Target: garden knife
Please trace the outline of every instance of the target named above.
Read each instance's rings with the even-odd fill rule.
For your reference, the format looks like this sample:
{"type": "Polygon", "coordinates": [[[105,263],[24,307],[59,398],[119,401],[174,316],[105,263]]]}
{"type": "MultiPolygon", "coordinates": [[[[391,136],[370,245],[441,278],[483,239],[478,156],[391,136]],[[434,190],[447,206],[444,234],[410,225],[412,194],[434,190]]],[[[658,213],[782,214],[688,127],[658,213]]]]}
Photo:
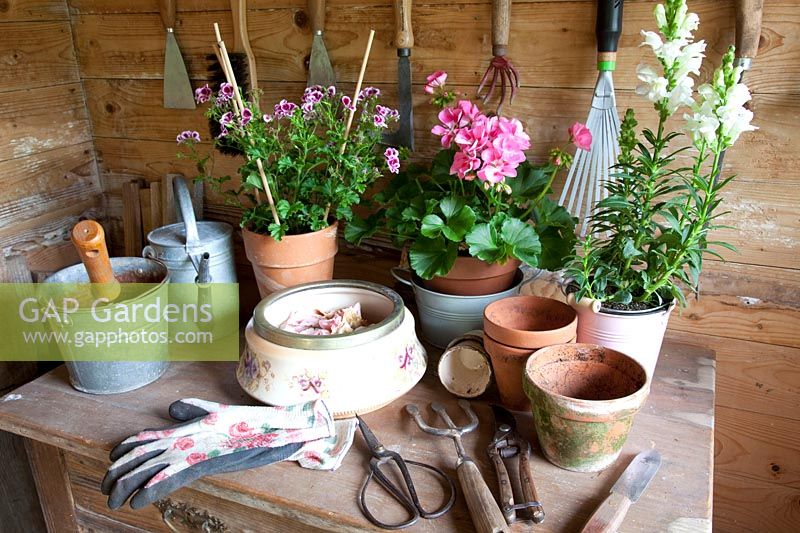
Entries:
{"type": "Polygon", "coordinates": [[[411,21],[411,0],[393,0],[395,15],[395,44],[397,48],[398,64],[398,103],[400,118],[400,123],[397,132],[383,135],[383,143],[394,146],[404,146],[412,150],[414,149],[412,85],[410,63],[410,57],[414,42],[411,21]]]}
{"type": "Polygon", "coordinates": [[[325,0],[308,0],[308,9],[313,37],[312,46],[309,63],[308,86],[319,85],[325,87],[335,85],[335,76],[323,38],[325,22],[325,8],[326,4],[325,0]]]}
{"type": "Polygon", "coordinates": [[[623,520],[631,504],[637,501],[657,472],[661,464],[661,456],[658,451],[651,449],[640,453],[635,457],[611,489],[611,493],[597,509],[583,528],[582,533],[609,533],[617,531],[623,520]]]}
{"type": "Polygon", "coordinates": [[[161,16],[166,32],[163,90],[163,107],[175,109],[192,109],[196,107],[192,88],[184,61],[174,33],[174,29],[176,18],[176,0],[160,0],[159,7],[161,16]]]}

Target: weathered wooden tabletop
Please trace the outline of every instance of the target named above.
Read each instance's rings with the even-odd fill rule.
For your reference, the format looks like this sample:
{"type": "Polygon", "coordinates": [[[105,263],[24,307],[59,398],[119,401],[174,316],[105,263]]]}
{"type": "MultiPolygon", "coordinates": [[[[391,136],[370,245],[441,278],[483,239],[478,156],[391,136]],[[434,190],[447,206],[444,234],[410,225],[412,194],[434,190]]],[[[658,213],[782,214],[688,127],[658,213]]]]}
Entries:
{"type": "MultiPolygon", "coordinates": [[[[631,509],[621,531],[687,531],[710,530],[713,450],[714,353],[687,345],[665,343],[649,399],[634,421],[632,432],[617,463],[602,474],[580,474],[559,469],[542,458],[535,441],[530,413],[517,413],[518,428],[533,444],[536,453],[532,463],[535,481],[548,517],[531,531],[577,531],[637,452],[655,446],[663,456],[662,466],[649,488],[631,509]]],[[[167,406],[174,400],[185,397],[197,397],[230,403],[253,403],[234,380],[234,363],[173,363],[165,376],[153,384],[133,392],[110,396],[92,396],[71,389],[63,366],[0,399],[0,428],[80,454],[105,461],[112,446],[139,429],[168,425],[167,406]]],[[[210,477],[193,484],[194,489],[294,519],[302,523],[340,531],[373,528],[361,515],[355,498],[364,478],[368,452],[359,432],[353,446],[340,469],[334,472],[307,471],[290,462],[247,471],[210,477]]],[[[443,401],[458,422],[465,420],[455,401],[430,374],[407,395],[379,411],[363,416],[371,428],[387,447],[401,452],[404,457],[437,465],[454,477],[456,453],[452,441],[422,433],[405,413],[404,404],[418,403],[429,422],[438,422],[426,405],[433,400],[443,401]]],[[[485,401],[473,401],[480,423],[478,430],[464,437],[467,450],[477,461],[489,485],[496,492],[496,479],[485,452],[493,430],[491,413],[485,401]]],[[[437,520],[422,520],[410,530],[469,531],[473,529],[462,495],[451,512],[437,520]]],[[[387,519],[401,518],[402,512],[377,488],[369,497],[370,507],[387,519]]],[[[428,478],[419,478],[417,485],[423,500],[436,505],[442,489],[428,478]]]]}

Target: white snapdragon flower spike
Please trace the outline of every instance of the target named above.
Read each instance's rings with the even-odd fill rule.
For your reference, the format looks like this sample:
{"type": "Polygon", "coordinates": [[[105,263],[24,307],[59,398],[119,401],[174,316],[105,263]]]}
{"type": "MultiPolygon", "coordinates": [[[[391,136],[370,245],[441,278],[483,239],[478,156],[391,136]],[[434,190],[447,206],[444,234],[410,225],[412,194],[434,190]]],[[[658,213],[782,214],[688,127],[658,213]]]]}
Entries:
{"type": "Polygon", "coordinates": [[[758,129],[751,124],[753,113],[743,106],[752,98],[747,86],[739,82],[742,72],[741,68],[732,68],[733,53],[729,51],[723,60],[723,65],[715,71],[710,84],[705,84],[698,88],[700,99],[693,107],[693,113],[684,115],[686,122],[686,130],[691,136],[696,146],[700,146],[704,141],[715,153],[733,145],[743,132],[758,129]]]}
{"type": "Polygon", "coordinates": [[[658,73],[649,65],[640,65],[637,69],[637,76],[642,83],[636,89],[637,94],[645,96],[655,104],[656,108],[671,115],[682,107],[690,107],[694,104],[693,95],[694,80],[688,76],[699,74],[706,47],[705,41],[694,42],[693,31],[699,26],[699,18],[696,14],[688,12],[684,1],[668,13],[663,3],[656,6],[654,13],[660,33],[642,30],[643,46],[651,47],[662,68],[663,73],[658,73]]]}

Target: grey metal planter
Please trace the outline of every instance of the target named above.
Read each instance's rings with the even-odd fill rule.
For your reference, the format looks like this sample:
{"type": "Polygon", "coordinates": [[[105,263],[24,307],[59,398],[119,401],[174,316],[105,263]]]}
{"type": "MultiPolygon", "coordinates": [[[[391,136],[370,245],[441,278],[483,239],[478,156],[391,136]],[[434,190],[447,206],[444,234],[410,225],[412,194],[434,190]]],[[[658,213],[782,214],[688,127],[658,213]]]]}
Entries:
{"type": "MultiPolygon", "coordinates": [[[[164,354],[151,354],[154,358],[163,355],[163,360],[141,361],[69,361],[68,347],[62,350],[72,386],[77,390],[93,394],[112,394],[125,392],[143,387],[159,378],[166,371],[168,364],[167,345],[139,345],[131,348],[136,349],[162,350],[164,354]]],[[[140,299],[153,296],[155,292],[160,292],[165,300],[167,296],[167,285],[169,278],[167,268],[161,263],[151,259],[127,257],[110,258],[115,277],[125,282],[157,283],[158,285],[146,293],[122,303],[131,304],[140,299]]],[[[59,271],[47,278],[44,283],[89,283],[88,276],[83,264],[77,264],[59,271]]],[[[75,312],[72,317],[74,330],[92,330],[93,320],[88,310],[75,312]]],[[[166,329],[166,323],[157,323],[152,327],[166,329]]]]}
{"type": "Polygon", "coordinates": [[[481,330],[483,325],[483,313],[486,306],[494,301],[517,294],[524,279],[522,271],[518,269],[512,286],[507,290],[493,294],[476,296],[459,296],[435,292],[423,287],[419,278],[413,275],[408,279],[398,274],[398,269],[393,269],[392,273],[395,278],[402,283],[412,286],[416,300],[422,337],[431,344],[439,348],[444,348],[454,339],[472,330],[481,330]]]}

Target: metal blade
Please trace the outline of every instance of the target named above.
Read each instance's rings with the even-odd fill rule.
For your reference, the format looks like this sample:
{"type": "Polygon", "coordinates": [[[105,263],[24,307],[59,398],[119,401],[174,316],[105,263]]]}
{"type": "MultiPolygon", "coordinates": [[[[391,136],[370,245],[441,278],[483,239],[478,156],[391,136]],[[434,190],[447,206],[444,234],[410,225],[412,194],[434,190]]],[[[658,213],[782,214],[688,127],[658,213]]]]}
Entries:
{"type": "Polygon", "coordinates": [[[382,139],[385,144],[396,146],[400,145],[408,147],[410,150],[414,150],[412,84],[410,64],[410,49],[398,49],[398,96],[400,120],[399,127],[396,132],[384,135],[382,139]]]}
{"type": "Polygon", "coordinates": [[[516,421],[514,415],[509,411],[500,405],[492,404],[491,407],[494,417],[495,423],[495,432],[503,431],[500,426],[505,425],[509,427],[509,433],[516,430],[516,421]]]}
{"type": "Polygon", "coordinates": [[[319,85],[325,87],[335,85],[335,76],[323,38],[321,33],[316,33],[313,38],[311,53],[309,61],[309,67],[308,86],[319,85]]]}
{"type": "Polygon", "coordinates": [[[633,502],[637,501],[657,472],[661,464],[661,456],[658,451],[651,449],[640,453],[635,457],[611,489],[611,492],[615,492],[623,495],[633,502]]]}
{"type": "Polygon", "coordinates": [[[196,105],[190,80],[177,42],[173,31],[168,28],[166,36],[163,89],[163,107],[173,109],[195,109],[196,105]]]}

